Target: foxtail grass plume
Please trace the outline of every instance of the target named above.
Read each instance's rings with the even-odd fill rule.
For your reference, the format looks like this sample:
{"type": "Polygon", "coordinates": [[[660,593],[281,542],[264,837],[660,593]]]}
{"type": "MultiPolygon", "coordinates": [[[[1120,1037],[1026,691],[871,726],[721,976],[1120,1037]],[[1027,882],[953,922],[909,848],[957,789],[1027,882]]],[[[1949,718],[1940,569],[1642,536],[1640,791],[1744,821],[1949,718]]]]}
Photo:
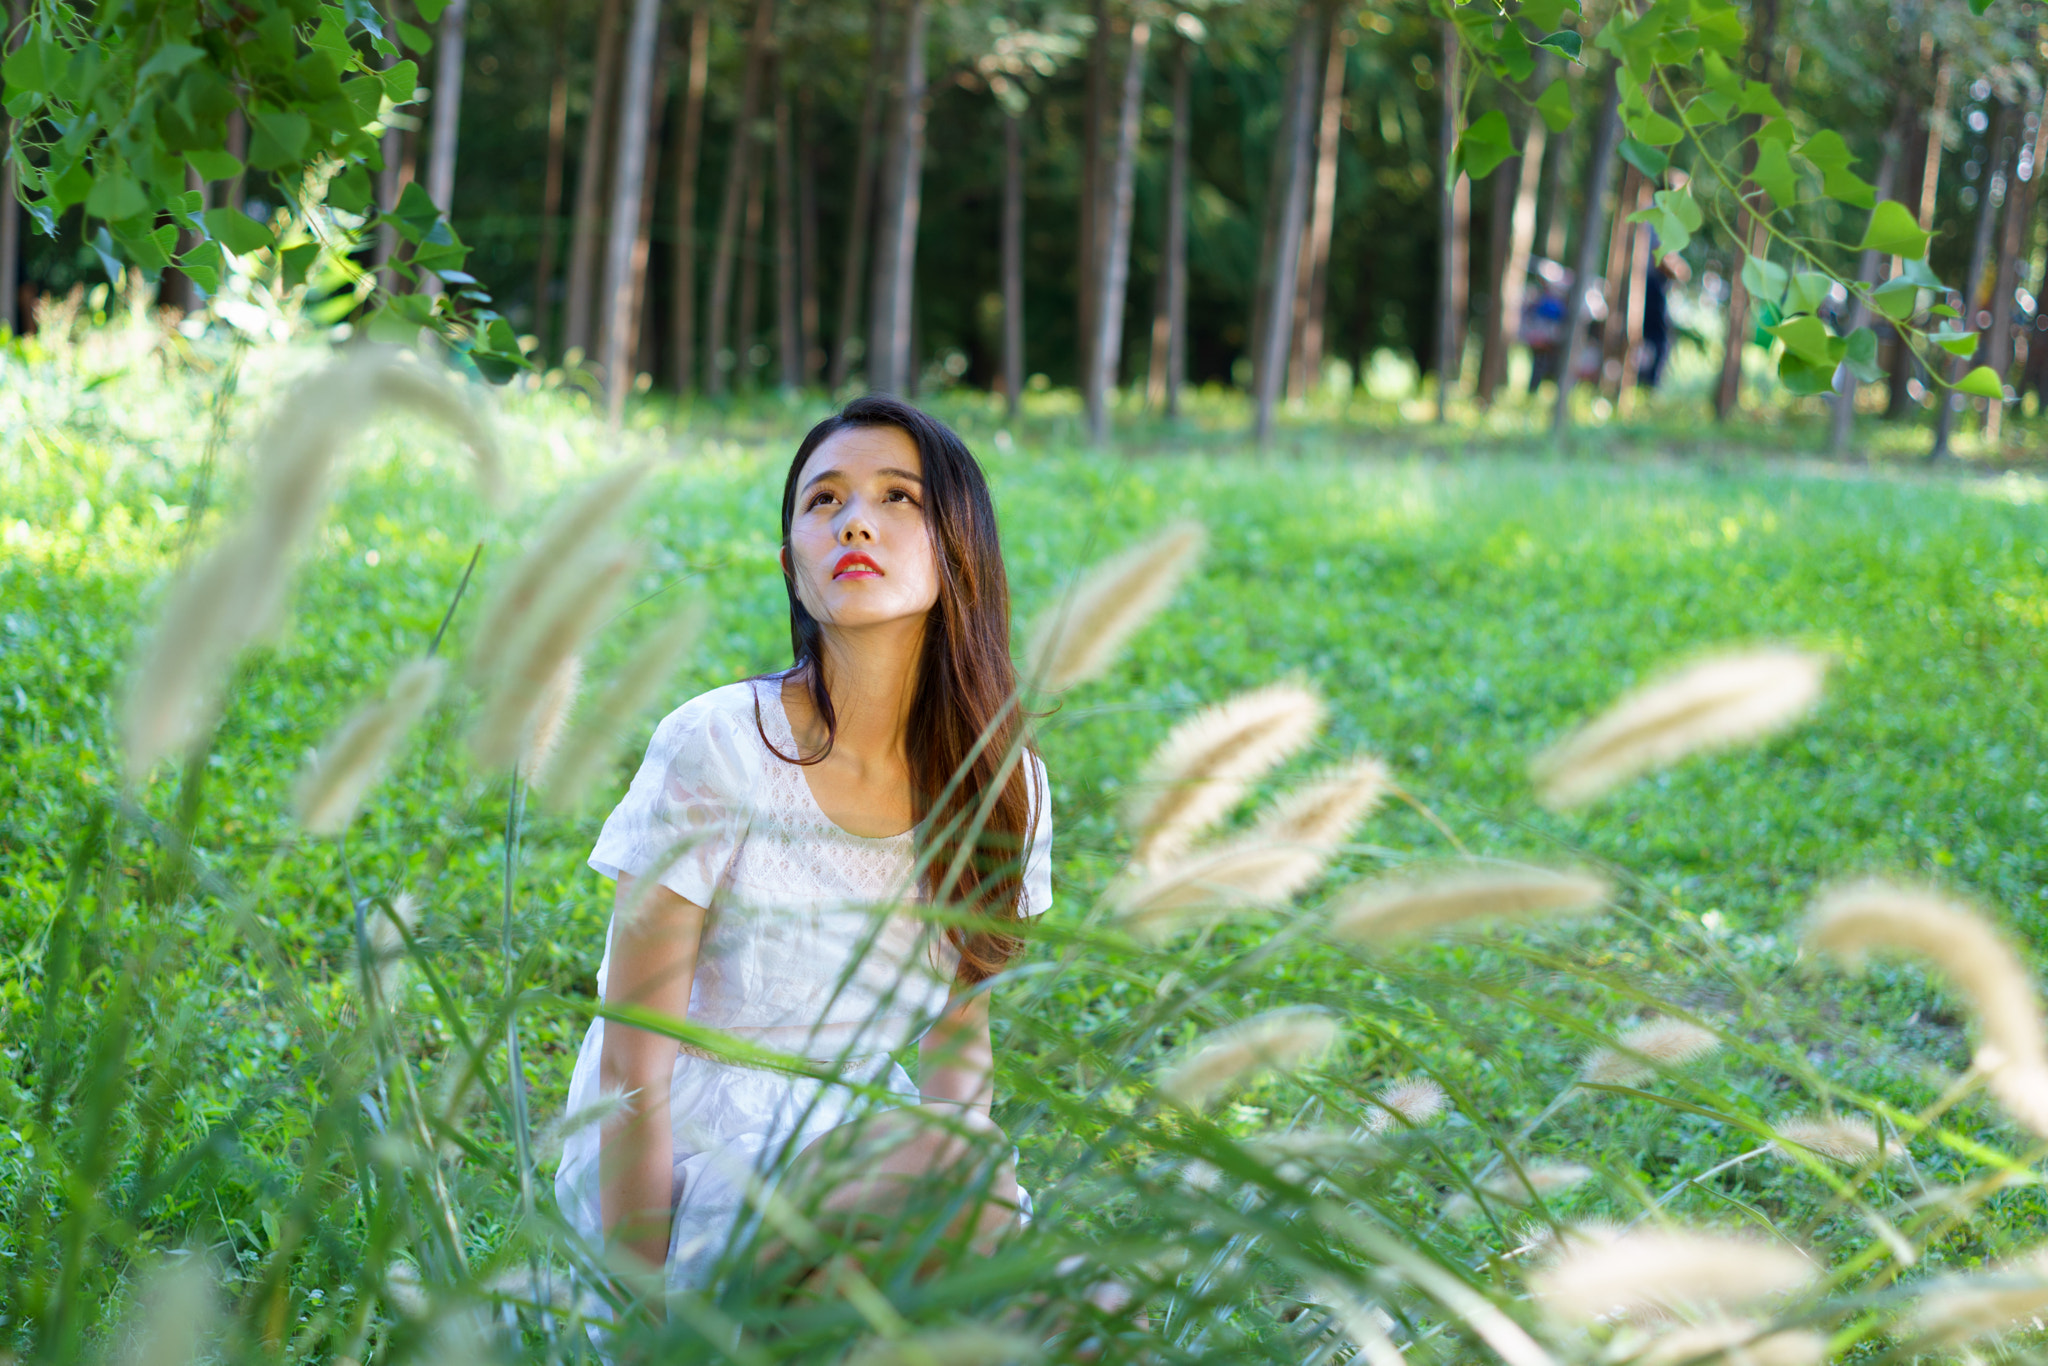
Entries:
{"type": "Polygon", "coordinates": [[[1808,714],[1819,701],[1827,662],[1820,654],[1778,647],[1712,656],[1624,696],[1606,712],[1538,756],[1531,768],[1542,801],[1554,810],[1583,805],[1624,782],[1699,752],[1728,747],[1780,732],[1808,714]]]}
{"type": "Polygon", "coordinates": [[[1329,852],[1298,844],[1275,844],[1255,839],[1245,839],[1193,855],[1167,871],[1120,884],[1109,893],[1120,920],[1135,936],[1156,941],[1201,920],[1235,909],[1278,905],[1314,879],[1328,862],[1329,852]]]}
{"type": "Polygon", "coordinates": [[[1724,1234],[1645,1229],[1591,1242],[1567,1242],[1559,1258],[1530,1277],[1532,1290],[1549,1310],[1567,1321],[1589,1323],[1608,1316],[1654,1314],[1685,1306],[1736,1308],[1803,1288],[1815,1281],[1819,1270],[1807,1257],[1784,1245],[1724,1234]]]}
{"type": "Polygon", "coordinates": [[[1827,1359],[1827,1335],[1803,1328],[1770,1332],[1764,1323],[1724,1318],[1696,1325],[1681,1325],[1658,1334],[1634,1358],[1635,1366],[1684,1366],[1688,1363],[1718,1363],[1722,1366],[1818,1366],[1827,1359]]]}
{"type": "Polygon", "coordinates": [[[1331,1128],[1310,1128],[1257,1136],[1246,1140],[1244,1146],[1248,1154],[1273,1169],[1284,1179],[1299,1182],[1314,1173],[1330,1171],[1350,1163],[1375,1161],[1384,1153],[1382,1146],[1362,1134],[1331,1128]]]}
{"type": "Polygon", "coordinates": [[[1276,843],[1295,843],[1334,852],[1358,824],[1375,811],[1384,800],[1390,782],[1384,762],[1368,756],[1343,762],[1315,775],[1275,800],[1255,824],[1253,834],[1276,843]]]}
{"type": "Polygon", "coordinates": [[[534,1151],[541,1160],[551,1160],[559,1156],[563,1144],[573,1135],[594,1127],[602,1127],[627,1111],[632,1093],[616,1090],[605,1090],[589,1104],[565,1114],[535,1135],[534,1151]]]}
{"type": "MultiPolygon", "coordinates": [[[[1584,1183],[1594,1175],[1590,1168],[1571,1163],[1526,1163],[1519,1174],[1511,1171],[1503,1172],[1481,1184],[1481,1189],[1490,1195],[1511,1205],[1524,1206],[1539,1198],[1546,1199],[1584,1183]]],[[[1469,1193],[1460,1191],[1453,1195],[1444,1206],[1445,1217],[1462,1222],[1479,1216],[1482,1210],[1469,1193]]]]}
{"type": "Polygon", "coordinates": [[[625,463],[598,479],[549,519],[489,602],[473,634],[467,667],[471,680],[482,680],[497,670],[521,642],[564,568],[602,553],[606,534],[652,466],[645,460],[625,463]]]}
{"type": "Polygon", "coordinates": [[[1170,526],[1139,544],[1094,566],[1038,618],[1031,633],[1025,678],[1042,691],[1061,692],[1093,679],[1106,670],[1125,641],[1164,606],[1201,551],[1206,536],[1198,524],[1183,521],[1170,526]]]}
{"type": "Polygon", "coordinates": [[[393,1001],[402,984],[406,957],[406,940],[418,924],[420,907],[417,898],[410,891],[401,891],[386,905],[374,905],[367,914],[367,933],[370,967],[379,998],[387,1004],[393,1001]]]}
{"type": "Polygon", "coordinates": [[[1218,1030],[1201,1039],[1163,1073],[1157,1085],[1165,1099],[1190,1110],[1201,1110],[1221,1095],[1268,1071],[1290,1072],[1299,1069],[1328,1051],[1341,1034],[1339,1023],[1329,1012],[1316,1007],[1287,1007],[1270,1010],[1218,1030]]]}
{"type": "Polygon", "coordinates": [[[2048,1315],[2048,1248],[2041,1248],[1995,1267],[1986,1274],[1944,1277],[1934,1281],[1922,1298],[1911,1320],[1918,1337],[1943,1346],[1957,1346],[1997,1333],[2037,1325],[2040,1318],[2048,1315]]]}
{"type": "Polygon", "coordinates": [[[300,823],[311,835],[338,835],[349,825],[372,786],[378,781],[395,746],[435,702],[446,675],[445,661],[437,657],[412,661],[396,674],[385,698],[359,708],[324,744],[310,768],[298,779],[295,809],[300,823]]]}
{"type": "Polygon", "coordinates": [[[1589,874],[1513,865],[1469,869],[1418,882],[1398,881],[1367,884],[1351,889],[1332,912],[1329,931],[1340,938],[1361,942],[1381,942],[1422,935],[1473,921],[1590,911],[1605,902],[1610,890],[1606,882],[1589,874]]]}
{"type": "Polygon", "coordinates": [[[581,655],[571,654],[562,660],[542,690],[537,704],[529,738],[519,762],[519,773],[524,782],[532,786],[547,775],[580,692],[584,669],[581,655]]]}
{"type": "Polygon", "coordinates": [[[134,1315],[127,1327],[125,1348],[113,1359],[125,1366],[186,1366],[205,1357],[217,1310],[215,1277],[205,1256],[189,1252],[163,1261],[142,1275],[134,1315]]]}
{"type": "Polygon", "coordinates": [[[122,728],[129,780],[140,781],[161,758],[185,748],[200,734],[209,729],[220,705],[220,691],[234,657],[253,634],[258,600],[257,577],[268,557],[251,534],[243,530],[222,541],[169,589],[162,612],[128,681],[122,709],[122,728]]]}
{"type": "Polygon", "coordinates": [[[1419,1127],[1442,1113],[1448,1103],[1446,1094],[1439,1084],[1427,1077],[1401,1077],[1383,1086],[1373,1095],[1377,1108],[1366,1117],[1366,1129],[1372,1133],[1388,1132],[1396,1126],[1419,1127]]]}
{"type": "Polygon", "coordinates": [[[1685,1021],[1666,1018],[1647,1022],[1621,1034],[1613,1047],[1598,1048],[1586,1057],[1580,1074],[1584,1081],[1607,1085],[1636,1087],[1654,1078],[1659,1071],[1678,1068],[1708,1056],[1720,1048],[1720,1039],[1713,1032],[1685,1021]]]}
{"type": "Polygon", "coordinates": [[[1358,1350],[1356,1360],[1367,1366],[1405,1366],[1405,1359],[1389,1334],[1395,1323],[1382,1309],[1366,1303],[1348,1287],[1331,1278],[1323,1277],[1310,1282],[1309,1289],[1316,1303],[1328,1313],[1338,1329],[1351,1339],[1358,1350]]]}
{"type": "Polygon", "coordinates": [[[594,559],[577,569],[560,589],[548,597],[546,614],[527,635],[520,652],[512,657],[485,700],[482,716],[471,736],[472,749],[480,763],[493,767],[514,765],[531,745],[545,696],[567,659],[581,650],[606,618],[637,561],[637,552],[627,549],[594,559]]]}
{"type": "Polygon", "coordinates": [[[1808,947],[1837,954],[1854,966],[1872,952],[1903,952],[1925,957],[1968,999],[1982,1026],[1974,1064],[1987,1075],[1987,1086],[2011,1116],[2037,1135],[2048,1136],[2048,1035],[2044,1035],[2043,1012],[2026,967],[2001,934],[1977,911],[1932,891],[1864,881],[1823,893],[1810,915],[1804,938],[1808,947]]]}
{"type": "Polygon", "coordinates": [[[572,809],[613,751],[620,730],[632,721],[651,701],[672,685],[680,661],[701,635],[709,614],[703,602],[694,602],[648,632],[602,692],[593,708],[576,726],[546,773],[543,803],[550,810],[560,813],[572,809]]]}
{"type": "Polygon", "coordinates": [[[1795,1146],[1842,1165],[1855,1166],[1897,1158],[1903,1154],[1899,1145],[1883,1143],[1874,1122],[1860,1116],[1807,1115],[1777,1120],[1772,1125],[1776,1138],[1774,1145],[1781,1153],[1795,1146]]]}
{"type": "Polygon", "coordinates": [[[1282,682],[1246,692],[1199,712],[1174,727],[1149,762],[1125,815],[1134,834],[1132,863],[1154,869],[1185,852],[1198,835],[1239,804],[1253,781],[1305,745],[1323,721],[1323,703],[1299,683],[1282,682]]]}
{"type": "Polygon", "coordinates": [[[403,407],[436,420],[456,433],[472,451],[479,488],[490,503],[502,506],[507,484],[504,459],[494,426],[479,408],[443,376],[416,365],[391,365],[380,371],[377,377],[378,396],[393,406],[403,407]]]}

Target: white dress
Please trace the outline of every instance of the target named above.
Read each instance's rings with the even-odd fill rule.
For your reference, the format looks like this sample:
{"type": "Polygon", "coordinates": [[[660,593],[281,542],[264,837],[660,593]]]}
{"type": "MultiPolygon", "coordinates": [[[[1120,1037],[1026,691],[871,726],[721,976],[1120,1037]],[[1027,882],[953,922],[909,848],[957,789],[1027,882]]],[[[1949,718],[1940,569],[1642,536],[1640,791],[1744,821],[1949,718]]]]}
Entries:
{"type": "MultiPolygon", "coordinates": [[[[942,932],[895,906],[914,899],[914,836],[860,838],[829,820],[812,795],[804,770],[771,754],[761,732],[785,755],[797,752],[775,678],[734,684],[697,696],[662,720],[626,796],[608,818],[588,863],[607,877],[646,875],[670,859],[662,884],[708,911],[687,1018],[802,1058],[841,1060],[845,1079],[886,1089],[907,1105],[919,1102],[918,1089],[890,1054],[919,1039],[945,1007],[959,957],[942,932]]],[[[820,1134],[872,1106],[846,1086],[685,1055],[672,1072],[671,1108],[676,1199],[667,1267],[670,1288],[706,1287],[746,1208],[746,1190],[820,1134]]],[[[596,1125],[568,1134],[555,1183],[560,1209],[593,1248],[603,1246],[596,1125]]],[[[1038,914],[1050,906],[1050,799],[1044,767],[1034,754],[1027,775],[1037,814],[1023,879],[1022,913],[1038,914]]],[[[604,1021],[593,1021],[577,1057],[566,1104],[570,1115],[597,1101],[604,1021]]],[[[611,933],[597,988],[607,990],[611,933]]]]}

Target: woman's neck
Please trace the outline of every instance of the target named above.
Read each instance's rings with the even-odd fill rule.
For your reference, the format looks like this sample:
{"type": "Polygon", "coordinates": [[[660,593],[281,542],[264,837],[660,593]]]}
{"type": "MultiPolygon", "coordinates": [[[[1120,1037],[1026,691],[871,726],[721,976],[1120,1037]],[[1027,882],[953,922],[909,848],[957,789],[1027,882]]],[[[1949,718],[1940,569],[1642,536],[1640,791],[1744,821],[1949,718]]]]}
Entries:
{"type": "MultiPolygon", "coordinates": [[[[832,701],[835,729],[832,742],[834,753],[859,765],[900,763],[904,755],[909,712],[914,699],[924,640],[924,624],[921,620],[848,631],[827,627],[821,645],[824,678],[832,701]]],[[[824,725],[811,706],[804,705],[801,725],[791,717],[801,749],[814,754],[827,743],[824,725]]]]}

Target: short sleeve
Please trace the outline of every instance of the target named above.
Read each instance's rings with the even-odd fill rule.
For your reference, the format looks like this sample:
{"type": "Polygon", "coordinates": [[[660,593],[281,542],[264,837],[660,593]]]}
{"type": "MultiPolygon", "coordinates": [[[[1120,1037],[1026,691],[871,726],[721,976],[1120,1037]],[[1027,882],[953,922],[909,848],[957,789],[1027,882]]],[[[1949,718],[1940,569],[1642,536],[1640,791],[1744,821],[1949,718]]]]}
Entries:
{"type": "Polygon", "coordinates": [[[1051,856],[1053,821],[1049,781],[1044,762],[1034,753],[1030,753],[1027,773],[1033,810],[1030,849],[1024,865],[1020,911],[1025,917],[1043,914],[1052,905],[1051,856]]]}
{"type": "Polygon", "coordinates": [[[660,883],[698,906],[710,908],[751,813],[750,787],[726,718],[707,695],[688,702],[661,721],[627,793],[608,817],[587,863],[605,877],[659,875],[660,883]]]}

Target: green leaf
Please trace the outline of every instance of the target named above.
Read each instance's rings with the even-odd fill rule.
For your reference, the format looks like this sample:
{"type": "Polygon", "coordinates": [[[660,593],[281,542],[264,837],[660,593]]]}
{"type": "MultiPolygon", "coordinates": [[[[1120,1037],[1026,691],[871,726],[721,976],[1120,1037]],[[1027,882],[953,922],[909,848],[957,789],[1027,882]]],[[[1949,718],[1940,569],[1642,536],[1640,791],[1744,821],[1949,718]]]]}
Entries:
{"type": "Polygon", "coordinates": [[[1782,303],[1789,279],[1789,271],[1759,256],[1747,256],[1740,271],[1740,281],[1751,296],[1773,306],[1782,303]]]}
{"type": "Polygon", "coordinates": [[[200,149],[186,153],[186,161],[203,181],[221,181],[230,180],[243,173],[244,165],[240,160],[225,151],[200,149]]]}
{"type": "Polygon", "coordinates": [[[1780,380],[1790,392],[1798,396],[1815,396],[1831,392],[1836,363],[1832,361],[1815,361],[1788,349],[1780,357],[1777,370],[1780,380]]]}
{"type": "Polygon", "coordinates": [[[1653,110],[1646,110],[1626,120],[1627,129],[1637,140],[1658,147],[1671,146],[1681,141],[1684,135],[1683,128],[1676,122],[1653,110]]]}
{"type": "Polygon", "coordinates": [[[1824,129],[1797,149],[1800,154],[1823,172],[1824,193],[1829,197],[1856,207],[1874,208],[1876,201],[1874,189],[1849,169],[1854,163],[1854,158],[1840,134],[1830,129],[1824,129]]]}
{"type": "Polygon", "coordinates": [[[274,246],[275,238],[270,228],[237,208],[221,207],[206,211],[203,217],[209,236],[235,255],[245,255],[274,246]]]}
{"type": "Polygon", "coordinates": [[[1786,116],[1786,111],[1768,84],[1754,81],[1745,81],[1737,105],[1738,111],[1745,114],[1762,115],[1773,118],[1782,118],[1786,116]]]}
{"type": "Polygon", "coordinates": [[[63,50],[53,43],[41,37],[31,37],[0,62],[0,82],[4,82],[10,96],[16,91],[46,92],[64,60],[63,50]]]}
{"type": "Polygon", "coordinates": [[[223,262],[219,243],[209,240],[201,240],[177,258],[177,264],[202,292],[209,295],[217,291],[223,262]]]}
{"type": "Polygon", "coordinates": [[[174,75],[196,60],[205,55],[203,49],[188,44],[171,42],[160,46],[143,65],[137,73],[136,80],[141,81],[157,75],[174,75]]]}
{"type": "Polygon", "coordinates": [[[1841,363],[1863,383],[1874,383],[1885,376],[1885,371],[1878,361],[1878,339],[1872,327],[1864,326],[1854,330],[1844,340],[1846,344],[1841,363]]]}
{"type": "Polygon", "coordinates": [[[310,135],[310,122],[304,115],[290,111],[259,107],[251,111],[250,119],[253,127],[248,159],[251,165],[263,170],[279,170],[296,165],[303,157],[310,135]]]}
{"type": "Polygon", "coordinates": [[[1974,368],[1953,386],[1956,392],[2001,401],[2005,398],[2004,386],[1999,376],[1990,367],[1981,365],[1974,368]]]}
{"type": "Polygon", "coordinates": [[[425,30],[403,20],[398,20],[396,26],[401,40],[406,47],[412,51],[422,53],[429,51],[432,45],[432,35],[425,30]]]}
{"type": "Polygon", "coordinates": [[[1902,321],[1910,317],[1917,310],[1920,287],[1903,275],[1886,282],[1875,289],[1870,296],[1871,305],[1882,315],[1895,321],[1902,321]]]}
{"type": "Polygon", "coordinates": [[[418,243],[439,220],[441,213],[417,181],[407,183],[401,194],[399,203],[389,215],[396,222],[400,232],[410,242],[418,243]]]}
{"type": "Polygon", "coordinates": [[[1926,335],[1928,340],[1951,354],[1967,359],[1977,351],[1978,337],[1975,332],[1961,327],[1946,326],[1926,335]]]}
{"type": "Polygon", "coordinates": [[[1504,161],[1516,154],[1511,129],[1504,113],[1497,109],[1486,112],[1467,129],[1456,145],[1455,164],[1475,180],[1487,176],[1504,161]]]}
{"type": "Polygon", "coordinates": [[[1536,40],[1536,46],[1546,48],[1557,52],[1574,62],[1581,60],[1583,49],[1582,37],[1575,31],[1567,29],[1560,29],[1548,33],[1536,40]]]}
{"type": "Polygon", "coordinates": [[[1901,278],[1909,279],[1918,286],[1939,291],[1943,288],[1942,282],[1931,270],[1925,259],[1918,257],[1907,257],[1902,264],[1901,278]]]}
{"type": "Polygon", "coordinates": [[[1691,18],[1704,44],[1725,56],[1734,57],[1742,51],[1747,38],[1747,32],[1737,7],[1726,0],[1691,0],[1691,18]]]}
{"type": "Polygon", "coordinates": [[[95,177],[85,201],[86,212],[89,216],[107,221],[125,220],[145,213],[151,207],[139,184],[126,170],[118,167],[95,177]]]}
{"type": "Polygon", "coordinates": [[[1755,135],[1757,143],[1770,142],[1781,143],[1788,151],[1796,138],[1796,132],[1788,118],[1774,118],[1766,121],[1759,127],[1755,135]]]}
{"type": "Polygon", "coordinates": [[[1535,108],[1550,132],[1561,133],[1571,126],[1573,115],[1570,100],[1569,80],[1561,77],[1549,85],[1535,102],[1535,108]]]}
{"type": "Polygon", "coordinates": [[[1767,330],[1784,344],[1788,351],[1815,363],[1834,364],[1836,359],[1833,346],[1835,341],[1824,324],[1816,317],[1807,314],[1791,318],[1767,330]]]}
{"type": "Polygon", "coordinates": [[[1775,207],[1786,207],[1798,201],[1797,178],[1783,145],[1775,141],[1759,142],[1756,162],[1750,178],[1770,196],[1775,207]]]}
{"type": "Polygon", "coordinates": [[[1734,100],[1731,96],[1707,89],[1687,104],[1685,111],[1685,120],[1696,128],[1718,125],[1727,121],[1734,111],[1734,100]]]}
{"type": "Polygon", "coordinates": [[[391,305],[400,299],[411,296],[392,296],[385,306],[370,315],[365,323],[369,337],[376,342],[393,345],[410,345],[418,341],[420,324],[407,318],[391,305]]]}
{"type": "Polygon", "coordinates": [[[1914,215],[1901,203],[1889,199],[1875,205],[1859,248],[1909,258],[1925,257],[1930,234],[1921,230],[1914,215]]]}
{"type": "Polygon", "coordinates": [[[418,86],[418,65],[410,59],[395,63],[377,74],[382,83],[385,95],[392,103],[401,105],[412,102],[418,86]]]}
{"type": "Polygon", "coordinates": [[[1960,317],[1959,311],[1946,303],[1933,305],[1929,310],[1930,314],[1937,317],[1956,319],[1960,317]]]}
{"type": "Polygon", "coordinates": [[[1576,16],[1581,15],[1581,7],[1578,0],[1523,0],[1519,13],[1539,29],[1554,30],[1560,27],[1564,16],[1568,14],[1576,16]]]}
{"type": "Polygon", "coordinates": [[[1654,195],[1652,207],[1630,214],[1629,221],[1649,224],[1659,239],[1657,249],[1660,254],[1682,252],[1689,245],[1692,233],[1702,225],[1703,215],[1688,189],[1658,190],[1654,195]]]}
{"type": "Polygon", "coordinates": [[[1824,272],[1802,271],[1793,275],[1787,298],[1788,312],[1801,313],[1816,312],[1832,293],[1836,284],[1833,278],[1824,272]]]}
{"type": "Polygon", "coordinates": [[[1710,90],[1732,101],[1738,98],[1741,92],[1741,80],[1723,59],[1715,53],[1709,52],[1702,59],[1702,77],[1704,85],[1710,90]]]}
{"type": "Polygon", "coordinates": [[[430,24],[437,22],[450,0],[416,0],[415,8],[423,20],[430,24]]]}
{"type": "Polygon", "coordinates": [[[1624,160],[1647,176],[1653,179],[1661,177],[1669,165],[1669,157],[1660,150],[1629,137],[1622,142],[1620,154],[1624,160]]]}
{"type": "Polygon", "coordinates": [[[1492,24],[1483,26],[1477,47],[1490,42],[1491,55],[1509,80],[1517,83],[1527,80],[1534,70],[1535,58],[1518,25],[1510,22],[1501,27],[1497,37],[1492,34],[1492,24]]]}

